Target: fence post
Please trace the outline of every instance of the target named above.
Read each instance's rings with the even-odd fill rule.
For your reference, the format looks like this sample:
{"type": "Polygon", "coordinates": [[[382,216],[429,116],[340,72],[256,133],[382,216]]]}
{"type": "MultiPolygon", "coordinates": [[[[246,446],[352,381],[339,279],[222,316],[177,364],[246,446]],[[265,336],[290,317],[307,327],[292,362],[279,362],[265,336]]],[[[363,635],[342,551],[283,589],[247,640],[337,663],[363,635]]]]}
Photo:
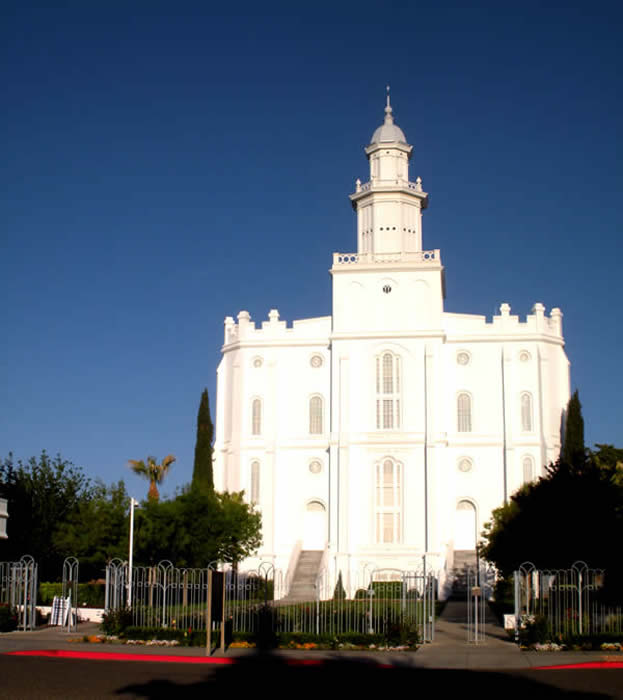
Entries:
{"type": "Polygon", "coordinates": [[[212,569],[208,567],[207,592],[207,602],[206,613],[207,617],[206,622],[206,656],[210,656],[212,647],[211,642],[212,614],[212,569]]]}
{"type": "Polygon", "coordinates": [[[66,558],[63,563],[62,593],[62,597],[69,600],[67,612],[68,617],[67,632],[72,630],[72,609],[76,610],[74,617],[75,622],[73,628],[75,630],[77,626],[77,607],[79,572],[79,563],[76,557],[71,556],[66,558]]]}
{"type": "Polygon", "coordinates": [[[520,573],[517,569],[513,572],[514,580],[514,593],[515,615],[515,642],[519,643],[520,612],[520,573]]]}
{"type": "Polygon", "coordinates": [[[105,602],[104,607],[106,613],[109,608],[109,594],[110,566],[110,562],[108,562],[106,566],[105,573],[105,602]]]}

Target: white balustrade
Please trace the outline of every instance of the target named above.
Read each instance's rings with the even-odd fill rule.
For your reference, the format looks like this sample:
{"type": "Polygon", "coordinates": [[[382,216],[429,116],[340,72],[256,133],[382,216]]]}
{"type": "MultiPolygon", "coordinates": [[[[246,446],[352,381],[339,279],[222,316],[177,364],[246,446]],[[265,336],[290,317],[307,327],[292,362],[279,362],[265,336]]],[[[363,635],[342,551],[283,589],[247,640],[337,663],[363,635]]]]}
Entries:
{"type": "Polygon", "coordinates": [[[435,250],[412,252],[402,252],[378,254],[372,253],[334,253],[333,262],[334,266],[341,265],[368,264],[407,263],[414,262],[435,264],[440,263],[440,249],[435,250]]]}
{"type": "Polygon", "coordinates": [[[400,180],[379,180],[362,183],[358,180],[355,189],[356,193],[366,192],[372,190],[384,189],[397,187],[404,188],[421,193],[423,192],[422,183],[420,177],[415,182],[400,180]]]}

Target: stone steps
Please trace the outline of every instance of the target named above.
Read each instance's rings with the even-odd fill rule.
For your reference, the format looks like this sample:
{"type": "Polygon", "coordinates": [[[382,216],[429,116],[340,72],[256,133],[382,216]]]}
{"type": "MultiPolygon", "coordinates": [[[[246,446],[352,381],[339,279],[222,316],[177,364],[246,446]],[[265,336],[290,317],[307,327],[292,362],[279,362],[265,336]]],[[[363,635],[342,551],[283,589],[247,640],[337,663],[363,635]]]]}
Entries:
{"type": "Polygon", "coordinates": [[[288,595],[284,598],[282,602],[301,602],[314,601],[316,598],[316,591],[315,584],[322,560],[323,552],[314,550],[302,550],[299,555],[293,578],[288,595]]]}
{"type": "Polygon", "coordinates": [[[450,600],[465,600],[467,595],[467,569],[476,567],[476,554],[475,550],[454,550],[454,566],[452,570],[452,588],[449,597],[450,600]]]}

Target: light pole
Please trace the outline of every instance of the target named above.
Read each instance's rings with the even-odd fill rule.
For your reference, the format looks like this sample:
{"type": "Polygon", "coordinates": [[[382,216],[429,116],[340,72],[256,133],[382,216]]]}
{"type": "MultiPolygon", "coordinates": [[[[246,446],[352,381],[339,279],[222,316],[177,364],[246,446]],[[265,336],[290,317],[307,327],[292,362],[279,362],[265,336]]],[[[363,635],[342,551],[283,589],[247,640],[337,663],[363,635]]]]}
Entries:
{"type": "Polygon", "coordinates": [[[130,509],[130,523],[129,546],[128,580],[128,587],[127,604],[130,608],[132,604],[132,585],[133,563],[133,546],[134,524],[134,507],[140,507],[140,503],[133,498],[131,498],[130,509]]]}

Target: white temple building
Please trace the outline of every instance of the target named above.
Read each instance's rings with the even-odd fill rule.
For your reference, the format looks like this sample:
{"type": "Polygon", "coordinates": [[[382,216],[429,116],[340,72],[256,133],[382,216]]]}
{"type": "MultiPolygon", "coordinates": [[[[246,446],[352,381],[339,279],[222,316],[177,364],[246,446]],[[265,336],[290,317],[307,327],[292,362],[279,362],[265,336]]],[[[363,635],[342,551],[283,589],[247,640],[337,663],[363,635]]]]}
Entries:
{"type": "Polygon", "coordinates": [[[543,466],[558,459],[562,416],[570,394],[569,365],[564,349],[561,311],[554,307],[547,316],[543,303],[536,303],[524,322],[504,303],[490,322],[485,316],[444,311],[444,270],[439,249],[423,250],[422,215],[429,201],[420,178],[409,180],[409,163],[413,149],[395,123],[388,97],[384,121],[365,148],[370,168],[369,182],[358,181],[350,198],[357,217],[357,252],[332,254],[332,315],[285,322],[273,308],[257,327],[246,310],[226,319],[222,358],[218,370],[215,457],[215,483],[218,490],[243,491],[263,514],[263,545],[251,565],[261,559],[292,575],[302,550],[324,551],[324,563],[347,581],[372,567],[411,570],[425,564],[442,576],[454,566],[456,552],[472,552],[489,515],[523,483],[542,474],[543,466]]]}

